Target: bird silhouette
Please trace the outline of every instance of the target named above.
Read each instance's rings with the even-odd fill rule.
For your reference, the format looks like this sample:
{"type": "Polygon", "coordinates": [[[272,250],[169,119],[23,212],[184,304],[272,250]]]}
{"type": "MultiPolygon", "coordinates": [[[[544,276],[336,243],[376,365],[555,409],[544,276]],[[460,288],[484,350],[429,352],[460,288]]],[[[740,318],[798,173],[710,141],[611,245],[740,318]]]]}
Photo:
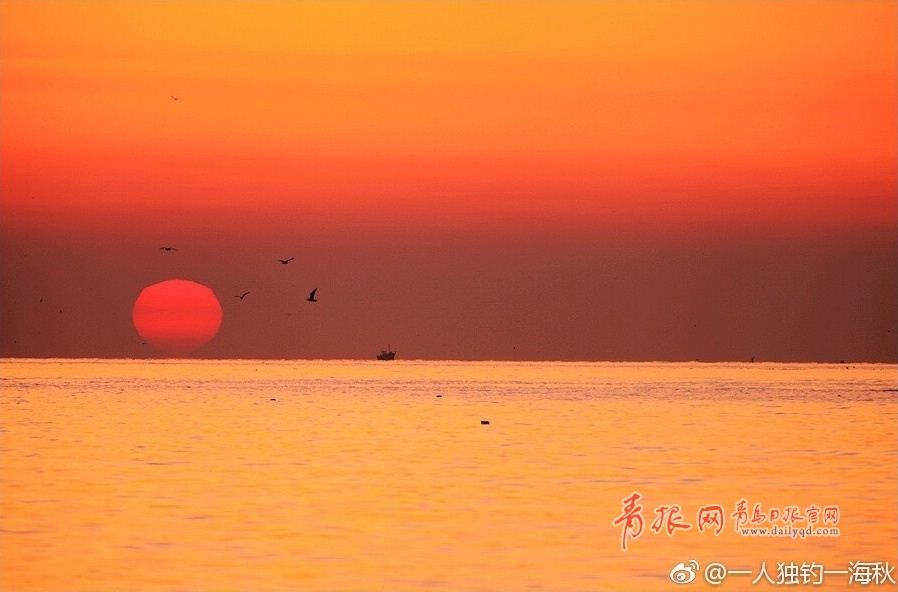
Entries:
{"type": "Polygon", "coordinates": [[[177,101],[181,98],[173,95],[170,95],[170,96],[173,101],[177,101]]]}
{"type": "Polygon", "coordinates": [[[163,246],[158,249],[168,252],[177,251],[178,249],[174,247],[168,246],[163,246]]]}
{"type": "Polygon", "coordinates": [[[251,292],[247,291],[245,292],[244,292],[240,295],[235,295],[234,297],[242,300],[251,292]]]}
{"type": "Polygon", "coordinates": [[[316,295],[318,288],[314,288],[310,293],[308,299],[307,297],[307,301],[312,302],[317,302],[316,295]]]}
{"type": "Polygon", "coordinates": [[[281,264],[286,265],[296,258],[295,257],[291,257],[287,259],[278,259],[278,260],[281,264]]]}

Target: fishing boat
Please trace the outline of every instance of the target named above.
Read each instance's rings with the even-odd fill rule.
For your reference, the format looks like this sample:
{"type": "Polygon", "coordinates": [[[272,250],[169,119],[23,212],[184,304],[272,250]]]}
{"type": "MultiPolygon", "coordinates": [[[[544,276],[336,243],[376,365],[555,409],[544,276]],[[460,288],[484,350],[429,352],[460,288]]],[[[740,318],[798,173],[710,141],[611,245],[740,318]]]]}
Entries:
{"type": "Polygon", "coordinates": [[[382,352],[377,355],[377,360],[384,361],[389,361],[394,360],[396,353],[388,346],[388,350],[382,350],[382,352]]]}

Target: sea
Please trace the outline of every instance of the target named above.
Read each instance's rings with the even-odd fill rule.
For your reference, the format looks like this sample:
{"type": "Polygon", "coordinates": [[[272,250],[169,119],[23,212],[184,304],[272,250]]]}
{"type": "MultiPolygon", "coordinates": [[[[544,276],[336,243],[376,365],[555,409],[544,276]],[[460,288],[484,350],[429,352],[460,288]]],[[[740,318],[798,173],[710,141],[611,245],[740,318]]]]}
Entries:
{"type": "Polygon", "coordinates": [[[599,363],[409,361],[281,361],[0,359],[0,590],[5,592],[170,591],[547,591],[747,590],[823,584],[825,589],[896,588],[898,557],[898,366],[887,364],[599,363]]]}

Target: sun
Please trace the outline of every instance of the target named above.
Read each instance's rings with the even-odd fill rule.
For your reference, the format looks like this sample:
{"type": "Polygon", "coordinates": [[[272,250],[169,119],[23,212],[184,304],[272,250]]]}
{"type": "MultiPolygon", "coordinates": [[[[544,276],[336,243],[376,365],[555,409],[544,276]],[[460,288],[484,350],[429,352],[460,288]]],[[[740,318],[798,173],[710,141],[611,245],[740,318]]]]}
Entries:
{"type": "Polygon", "coordinates": [[[174,356],[186,355],[208,342],[215,337],[220,327],[223,315],[220,303],[213,291],[208,287],[192,281],[180,279],[171,279],[145,287],[135,301],[132,311],[132,321],[139,335],[163,353],[174,356]]]}

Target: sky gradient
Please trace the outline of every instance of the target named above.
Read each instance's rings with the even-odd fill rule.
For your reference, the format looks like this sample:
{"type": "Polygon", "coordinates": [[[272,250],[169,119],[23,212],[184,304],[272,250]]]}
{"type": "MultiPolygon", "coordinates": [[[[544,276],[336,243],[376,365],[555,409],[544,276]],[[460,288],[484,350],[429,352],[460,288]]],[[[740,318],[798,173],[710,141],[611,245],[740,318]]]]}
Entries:
{"type": "Polygon", "coordinates": [[[131,307],[144,286],[174,277],[211,286],[225,309],[221,333],[196,356],[368,358],[390,343],[402,358],[673,360],[898,361],[896,305],[898,301],[898,5],[893,2],[688,2],[374,2],[3,3],[0,7],[0,272],[0,356],[150,357],[130,321],[131,307]],[[318,286],[320,303],[303,301],[318,286]],[[296,256],[286,267],[275,259],[296,256]]]}

